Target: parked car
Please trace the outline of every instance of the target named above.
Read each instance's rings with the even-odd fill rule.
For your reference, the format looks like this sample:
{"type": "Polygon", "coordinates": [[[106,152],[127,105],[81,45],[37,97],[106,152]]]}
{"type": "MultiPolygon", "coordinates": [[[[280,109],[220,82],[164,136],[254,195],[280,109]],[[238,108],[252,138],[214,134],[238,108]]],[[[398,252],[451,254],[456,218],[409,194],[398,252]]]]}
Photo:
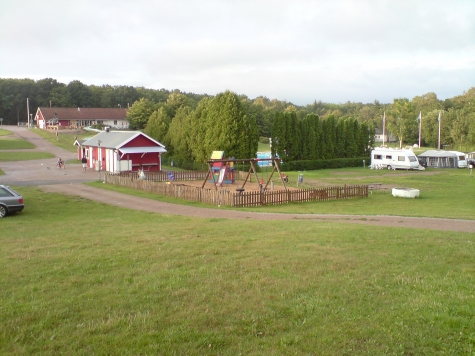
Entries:
{"type": "Polygon", "coordinates": [[[2,218],[9,214],[12,214],[17,212],[21,212],[24,208],[24,201],[22,196],[18,193],[8,186],[0,185],[0,218],[2,218]]]}

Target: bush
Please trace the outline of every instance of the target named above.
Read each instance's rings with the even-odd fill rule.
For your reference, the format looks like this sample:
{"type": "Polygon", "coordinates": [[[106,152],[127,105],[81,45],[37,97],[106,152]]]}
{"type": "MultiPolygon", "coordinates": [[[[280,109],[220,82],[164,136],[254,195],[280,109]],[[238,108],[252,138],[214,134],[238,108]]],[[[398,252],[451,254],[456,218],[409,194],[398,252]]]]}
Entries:
{"type": "Polygon", "coordinates": [[[207,165],[202,163],[187,161],[176,159],[172,157],[165,157],[163,155],[161,161],[163,166],[164,165],[180,168],[186,170],[202,171],[208,169],[207,165]]]}
{"type": "Polygon", "coordinates": [[[370,157],[358,157],[356,158],[345,158],[322,160],[305,160],[286,162],[282,163],[281,166],[282,170],[287,171],[301,171],[308,170],[331,169],[339,168],[356,167],[363,167],[363,160],[365,160],[367,166],[370,162],[370,157]]]}

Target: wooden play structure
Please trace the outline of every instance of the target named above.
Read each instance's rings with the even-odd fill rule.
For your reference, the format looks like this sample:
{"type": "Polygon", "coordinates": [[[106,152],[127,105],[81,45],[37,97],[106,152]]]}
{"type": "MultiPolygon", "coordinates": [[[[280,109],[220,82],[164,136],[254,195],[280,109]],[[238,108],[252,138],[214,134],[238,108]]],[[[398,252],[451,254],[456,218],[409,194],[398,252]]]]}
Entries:
{"type": "Polygon", "coordinates": [[[209,162],[211,161],[213,162],[210,166],[212,177],[208,182],[213,183],[217,186],[221,186],[224,184],[230,184],[234,183],[235,179],[234,163],[235,161],[233,157],[225,161],[224,151],[213,151],[209,162]]]}
{"type": "Polygon", "coordinates": [[[224,159],[224,151],[214,151],[211,156],[211,159],[207,161],[208,165],[208,172],[204,180],[201,188],[203,189],[206,183],[209,182],[214,183],[215,189],[216,190],[224,184],[231,184],[235,182],[235,173],[234,169],[236,165],[240,163],[245,164],[249,164],[249,169],[241,187],[235,190],[241,193],[245,191],[245,186],[253,173],[257,182],[259,182],[260,193],[266,191],[269,184],[272,180],[273,175],[276,170],[279,174],[279,179],[281,180],[285,190],[287,190],[286,182],[288,182],[287,176],[281,173],[279,166],[280,158],[270,158],[238,159],[232,158],[224,159]],[[272,161],[272,171],[265,181],[263,178],[259,179],[256,169],[256,165],[261,161],[272,161]],[[212,179],[209,179],[211,175],[212,179]]]}

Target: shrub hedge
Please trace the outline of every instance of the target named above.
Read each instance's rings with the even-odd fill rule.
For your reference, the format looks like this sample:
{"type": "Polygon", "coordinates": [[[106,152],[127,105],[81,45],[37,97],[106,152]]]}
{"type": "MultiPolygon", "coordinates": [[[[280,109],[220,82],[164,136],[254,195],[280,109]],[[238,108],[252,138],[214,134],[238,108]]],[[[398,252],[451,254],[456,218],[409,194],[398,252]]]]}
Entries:
{"type": "Polygon", "coordinates": [[[330,169],[341,168],[354,167],[358,167],[363,166],[363,160],[367,166],[370,162],[370,157],[357,157],[355,158],[343,158],[323,160],[305,160],[293,161],[281,163],[281,169],[284,171],[296,171],[311,170],[330,169]]]}

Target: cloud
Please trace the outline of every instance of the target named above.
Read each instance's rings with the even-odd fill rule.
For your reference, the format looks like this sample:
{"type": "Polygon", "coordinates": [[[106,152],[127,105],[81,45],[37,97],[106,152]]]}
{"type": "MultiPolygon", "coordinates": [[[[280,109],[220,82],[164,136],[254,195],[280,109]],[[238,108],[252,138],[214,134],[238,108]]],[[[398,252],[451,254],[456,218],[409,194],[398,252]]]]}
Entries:
{"type": "Polygon", "coordinates": [[[261,95],[304,105],[317,100],[337,102],[356,101],[371,102],[376,99],[382,102],[392,101],[395,97],[409,97],[435,91],[439,98],[460,94],[472,86],[475,78],[475,3],[470,0],[422,0],[418,1],[394,0],[355,0],[236,1],[135,1],[51,0],[46,2],[18,0],[0,3],[0,21],[4,29],[0,38],[0,77],[10,77],[39,79],[49,77],[64,81],[79,80],[86,84],[128,85],[181,90],[212,94],[229,89],[253,97],[261,95]]]}

